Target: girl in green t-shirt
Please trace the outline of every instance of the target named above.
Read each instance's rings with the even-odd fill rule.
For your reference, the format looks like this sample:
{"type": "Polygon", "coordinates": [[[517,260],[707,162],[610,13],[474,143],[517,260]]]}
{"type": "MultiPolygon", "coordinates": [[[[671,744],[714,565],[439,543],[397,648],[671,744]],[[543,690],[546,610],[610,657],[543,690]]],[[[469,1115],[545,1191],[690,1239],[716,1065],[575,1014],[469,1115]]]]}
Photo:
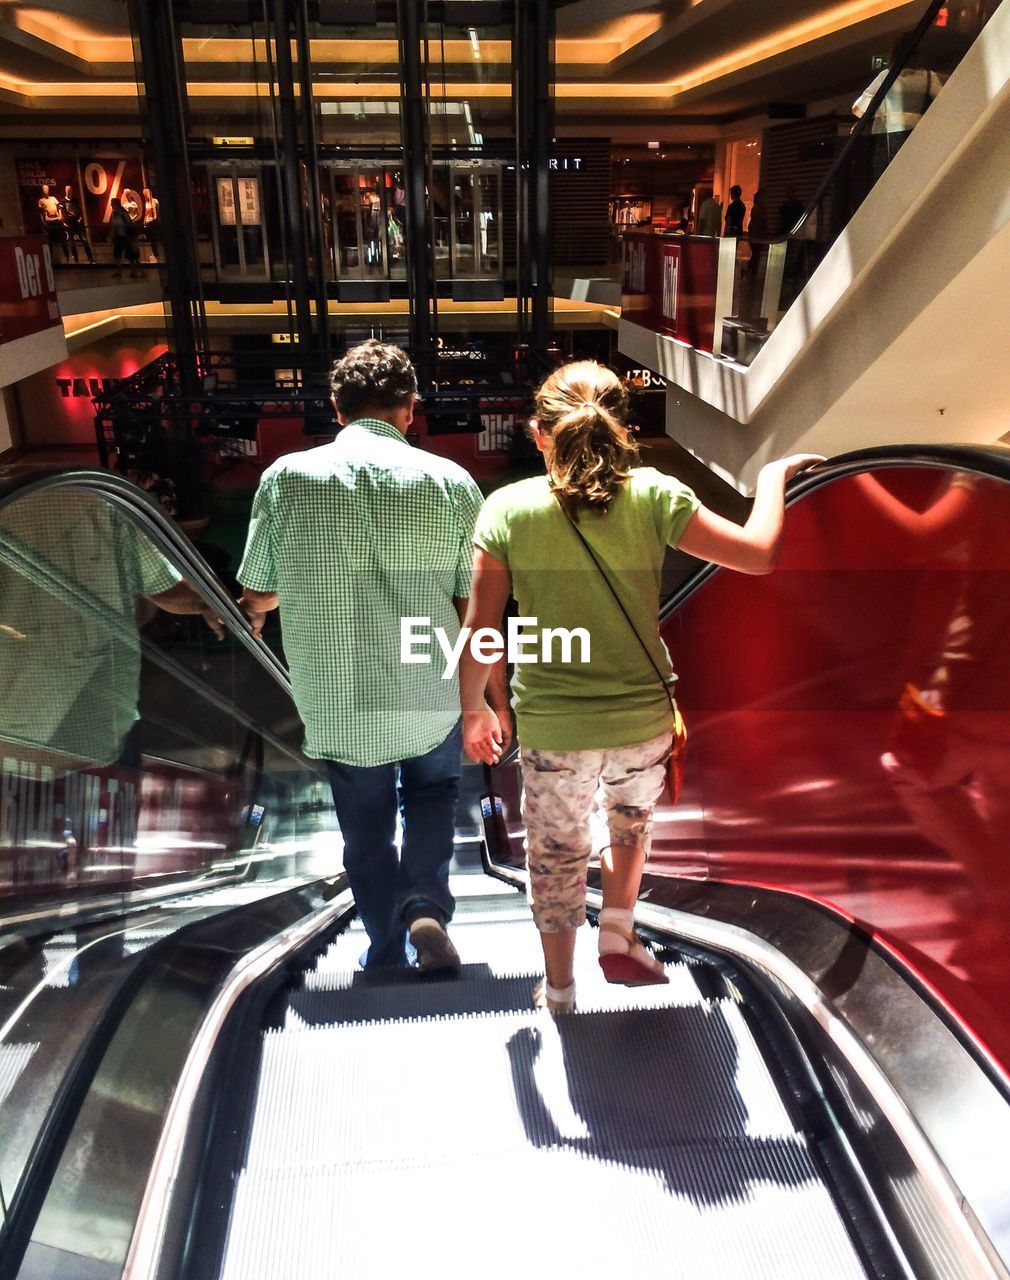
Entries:
{"type": "MultiPolygon", "coordinates": [[[[785,482],[821,457],[804,454],[766,464],[758,478],[752,511],[743,528],[709,511],[682,483],[651,468],[634,466],[639,457],[627,423],[628,401],[624,385],[612,371],[590,360],[559,367],[541,384],[530,429],[545,462],[547,476],[507,486],[490,496],[478,517],[473,578],[465,626],[499,632],[510,595],[515,595],[524,630],[511,687],[519,732],[532,909],[544,950],[546,975],[533,997],[555,1013],[574,1009],[573,959],[576,931],[585,918],[585,881],[591,847],[590,820],[598,796],[607,822],[610,842],[600,855],[603,896],[599,935],[600,964],[608,981],[635,985],[667,982],[664,970],[633,931],[633,913],[651,840],[653,812],[663,787],[671,754],[681,748],[672,693],[675,677],[657,625],[661,567],[667,545],[746,573],[765,574],[774,567],[783,523],[785,482]]],[[[460,675],[465,750],[475,760],[494,765],[501,755],[502,726],[483,696],[490,668],[467,645],[462,652],[460,675]]]]}

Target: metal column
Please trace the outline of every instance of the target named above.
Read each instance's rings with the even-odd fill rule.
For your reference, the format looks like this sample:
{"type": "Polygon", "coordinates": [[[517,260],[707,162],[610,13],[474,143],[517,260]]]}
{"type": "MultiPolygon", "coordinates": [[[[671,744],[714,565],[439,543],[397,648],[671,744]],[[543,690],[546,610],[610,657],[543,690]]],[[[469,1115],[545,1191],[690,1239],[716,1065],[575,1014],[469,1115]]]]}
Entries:
{"type": "Polygon", "coordinates": [[[302,121],[304,134],[306,178],[308,205],[308,234],[311,248],[312,266],[312,281],[316,310],[316,328],[318,349],[324,356],[328,354],[330,346],[327,288],[327,261],[323,228],[322,203],[312,85],[312,75],[308,12],[308,0],[295,0],[295,36],[298,64],[302,121]]]}
{"type": "Polygon", "coordinates": [[[516,157],[518,237],[517,298],[520,343],[527,344],[535,356],[545,359],[550,340],[550,310],[552,253],[550,213],[550,157],[553,138],[552,55],[554,19],[550,0],[516,0],[513,68],[517,153],[516,157]]]}
{"type": "Polygon", "coordinates": [[[170,309],[170,336],[183,380],[196,386],[196,353],[205,338],[202,293],[194,229],[187,145],[185,71],[180,39],[176,29],[172,5],[158,0],[130,0],[130,14],[146,111],[146,126],[157,176],[156,195],[160,203],[159,222],[165,253],[165,296],[170,309]]]}
{"type": "Polygon", "coordinates": [[[407,276],[410,305],[410,342],[412,354],[422,386],[429,385],[434,371],[436,341],[431,306],[435,286],[431,239],[429,235],[425,190],[430,165],[428,103],[423,90],[421,51],[422,4],[417,0],[397,0],[397,17],[401,82],[400,110],[404,158],[407,276]]]}
{"type": "Polygon", "coordinates": [[[309,279],[299,154],[298,114],[295,96],[294,75],[291,47],[291,31],[287,0],[272,0],[271,9],[273,32],[274,60],[281,131],[282,164],[281,169],[281,208],[287,236],[292,288],[295,304],[295,324],[303,360],[307,361],[313,346],[313,331],[309,299],[309,279]]]}

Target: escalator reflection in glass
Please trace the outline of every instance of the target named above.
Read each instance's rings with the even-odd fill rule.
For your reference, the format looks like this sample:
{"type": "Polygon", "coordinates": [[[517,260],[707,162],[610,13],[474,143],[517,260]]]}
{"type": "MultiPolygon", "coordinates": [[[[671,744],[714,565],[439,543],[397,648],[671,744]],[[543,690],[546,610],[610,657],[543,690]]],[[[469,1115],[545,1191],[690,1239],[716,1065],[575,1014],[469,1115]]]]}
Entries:
{"type": "MultiPolygon", "coordinates": [[[[237,614],[222,642],[216,607],[184,578],[168,522],[152,508],[151,520],[163,523],[164,542],[156,544],[127,504],[60,481],[0,495],[0,1184],[8,1204],[16,1194],[61,1081],[117,992],[134,958],[186,922],[339,871],[339,844],[323,777],[300,750],[302,730],[288,690],[265,650],[261,656],[239,638],[237,614]]],[[[117,482],[142,510],[147,500],[125,482],[117,482]]]]}

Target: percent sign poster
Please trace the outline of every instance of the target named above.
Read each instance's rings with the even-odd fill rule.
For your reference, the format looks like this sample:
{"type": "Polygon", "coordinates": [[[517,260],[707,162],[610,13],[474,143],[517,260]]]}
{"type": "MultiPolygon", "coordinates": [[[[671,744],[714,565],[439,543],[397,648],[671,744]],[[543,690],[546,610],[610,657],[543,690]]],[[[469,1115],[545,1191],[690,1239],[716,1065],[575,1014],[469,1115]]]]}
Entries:
{"type": "Polygon", "coordinates": [[[143,214],[143,191],[145,184],[142,162],[139,157],[82,159],[81,166],[86,220],[93,239],[104,240],[110,236],[109,225],[112,214],[112,200],[118,198],[134,220],[140,222],[143,214]]]}

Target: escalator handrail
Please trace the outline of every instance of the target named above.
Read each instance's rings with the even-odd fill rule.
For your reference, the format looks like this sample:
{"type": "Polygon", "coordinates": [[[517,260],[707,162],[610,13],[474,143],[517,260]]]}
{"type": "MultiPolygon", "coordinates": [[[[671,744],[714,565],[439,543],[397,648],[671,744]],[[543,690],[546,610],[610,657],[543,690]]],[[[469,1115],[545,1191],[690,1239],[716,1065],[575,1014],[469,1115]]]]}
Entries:
{"type": "Polygon", "coordinates": [[[29,495],[70,490],[79,490],[105,499],[122,508],[162,554],[177,566],[184,577],[223,620],[226,629],[292,697],[291,677],[282,662],[263,641],[254,637],[245,616],[190,540],[154,499],[126,478],[110,472],[90,468],[32,469],[0,475],[0,510],[29,495]]]}
{"type": "MultiPolygon", "coordinates": [[[[841,454],[802,472],[789,483],[786,492],[787,507],[825,485],[865,471],[903,467],[942,468],[972,473],[1010,483],[1010,450],[998,450],[984,445],[887,445],[870,447],[841,454]]],[[[659,619],[661,623],[680,608],[710,577],[724,571],[720,565],[704,563],[660,603],[659,619]]]]}
{"type": "MultiPolygon", "coordinates": [[[[185,921],[169,934],[150,943],[120,977],[109,1001],[98,1017],[55,1088],[0,1228],[0,1280],[15,1280],[61,1157],[74,1125],[110,1045],[131,1004],[153,971],[174,949],[196,937],[211,919],[240,921],[249,908],[245,905],[225,907],[219,912],[185,921]]],[[[290,937],[300,944],[307,932],[311,936],[347,908],[346,879],[341,875],[334,880],[320,879],[298,887],[279,889],[272,897],[279,903],[321,889],[326,899],[341,893],[336,902],[323,903],[240,959],[227,986],[235,981],[235,974],[247,974],[254,960],[265,952],[283,957],[290,937]]],[[[164,1133],[158,1145],[159,1156],[166,1141],[164,1133]]],[[[220,992],[212,998],[215,1006],[220,998],[220,992]]],[[[195,1052],[191,1047],[187,1065],[195,1052]]],[[[175,1131],[183,1124],[177,1120],[175,1131]]]]}
{"type": "Polygon", "coordinates": [[[863,115],[857,119],[848,137],[803,212],[789,231],[773,238],[770,242],[782,242],[798,236],[805,224],[813,217],[824,198],[834,183],[854,148],[865,133],[871,129],[878,110],[905,67],[909,58],[917,51],[924,37],[947,0],[931,0],[907,42],[902,60],[889,67],[884,79],[871,99],[863,115]]]}
{"type": "MultiPolygon", "coordinates": [[[[871,99],[864,114],[857,119],[849,135],[816,190],[791,228],[776,235],[768,236],[740,236],[740,240],[759,245],[783,244],[797,237],[803,228],[813,216],[836,180],[858,142],[872,126],[876,113],[907,64],[907,60],[918,48],[937,15],[949,0],[931,0],[909,38],[903,59],[888,68],[884,79],[871,99]]],[[[659,232],[674,239],[683,239],[683,235],[659,232]]]]}

